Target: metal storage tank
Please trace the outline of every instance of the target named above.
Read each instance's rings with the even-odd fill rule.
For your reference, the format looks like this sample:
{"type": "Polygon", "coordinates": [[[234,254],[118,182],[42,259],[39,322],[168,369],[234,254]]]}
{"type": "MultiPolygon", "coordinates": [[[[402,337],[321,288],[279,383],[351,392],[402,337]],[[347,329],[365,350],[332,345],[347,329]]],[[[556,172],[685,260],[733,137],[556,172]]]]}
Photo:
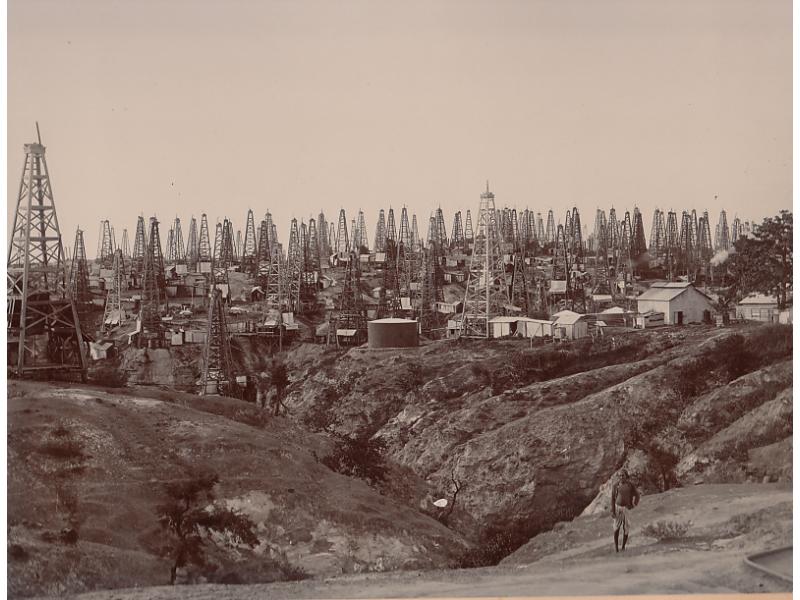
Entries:
{"type": "Polygon", "coordinates": [[[414,320],[395,318],[386,318],[368,321],[368,348],[405,348],[418,346],[419,342],[419,325],[418,321],[414,320]]]}

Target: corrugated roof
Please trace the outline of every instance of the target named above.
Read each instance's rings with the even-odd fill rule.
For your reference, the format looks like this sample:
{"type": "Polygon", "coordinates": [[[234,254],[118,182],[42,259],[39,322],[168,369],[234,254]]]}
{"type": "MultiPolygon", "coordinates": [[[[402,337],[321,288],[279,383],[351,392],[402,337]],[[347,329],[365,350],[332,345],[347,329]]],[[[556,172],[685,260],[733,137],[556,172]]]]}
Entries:
{"type": "Polygon", "coordinates": [[[654,287],[652,286],[636,298],[637,300],[656,301],[663,301],[667,302],[672,300],[679,296],[686,291],[688,287],[675,288],[671,287],[654,287]]]}
{"type": "Polygon", "coordinates": [[[739,302],[739,305],[773,305],[771,304],[777,305],[777,300],[776,298],[760,294],[755,294],[745,298],[739,302]]]}

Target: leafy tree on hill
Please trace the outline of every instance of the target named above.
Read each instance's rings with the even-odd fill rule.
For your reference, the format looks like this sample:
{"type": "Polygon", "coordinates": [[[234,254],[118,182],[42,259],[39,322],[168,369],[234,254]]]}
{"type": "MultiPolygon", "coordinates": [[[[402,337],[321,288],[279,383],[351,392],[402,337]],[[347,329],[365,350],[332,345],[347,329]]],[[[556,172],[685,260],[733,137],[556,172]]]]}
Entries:
{"type": "Polygon", "coordinates": [[[734,252],[728,268],[733,279],[733,288],[735,295],[741,298],[752,293],[761,293],[775,296],[781,309],[786,308],[788,291],[792,287],[793,279],[792,275],[793,261],[792,253],[793,217],[791,212],[784,210],[777,216],[765,219],[755,230],[753,236],[740,238],[734,245],[734,252]]]}
{"type": "Polygon", "coordinates": [[[272,361],[269,371],[269,382],[274,389],[274,394],[272,400],[273,415],[278,416],[282,407],[285,408],[283,401],[286,389],[289,384],[288,372],[285,363],[278,361],[272,361]]]}
{"type": "Polygon", "coordinates": [[[220,479],[215,473],[194,474],[190,479],[170,483],[165,486],[166,501],[157,507],[159,522],[169,539],[162,549],[162,555],[171,559],[170,583],[175,585],[177,569],[190,564],[202,567],[206,565],[205,547],[205,535],[211,532],[224,534],[232,545],[244,544],[252,548],[259,543],[254,531],[255,525],[250,518],[232,509],[215,505],[213,489],[220,479]]]}

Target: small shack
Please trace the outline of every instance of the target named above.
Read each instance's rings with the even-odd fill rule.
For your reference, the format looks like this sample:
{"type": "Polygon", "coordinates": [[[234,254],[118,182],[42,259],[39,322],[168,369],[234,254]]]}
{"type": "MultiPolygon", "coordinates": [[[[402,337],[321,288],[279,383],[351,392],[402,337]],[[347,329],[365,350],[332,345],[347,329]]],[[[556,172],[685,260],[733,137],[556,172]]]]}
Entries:
{"type": "Polygon", "coordinates": [[[649,289],[637,297],[637,305],[638,313],[659,312],[664,313],[664,324],[681,325],[691,323],[710,322],[712,313],[714,309],[710,298],[695,288],[691,282],[656,282],[651,285],[649,289]]]}
{"type": "Polygon", "coordinates": [[[737,304],[736,311],[736,315],[738,319],[748,320],[772,323],[779,321],[779,312],[777,299],[773,297],[759,294],[754,294],[743,299],[737,304]]]}
{"type": "Polygon", "coordinates": [[[589,325],[587,315],[570,311],[562,311],[556,315],[553,334],[555,338],[573,340],[589,336],[589,325]]]}

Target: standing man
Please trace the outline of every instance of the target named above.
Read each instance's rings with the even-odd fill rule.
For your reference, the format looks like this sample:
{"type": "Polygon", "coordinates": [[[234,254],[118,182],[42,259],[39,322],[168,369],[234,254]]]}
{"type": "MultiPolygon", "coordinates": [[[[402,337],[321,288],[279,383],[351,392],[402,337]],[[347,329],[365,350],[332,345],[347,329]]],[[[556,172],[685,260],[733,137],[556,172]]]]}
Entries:
{"type": "Polygon", "coordinates": [[[630,523],[628,515],[628,511],[638,505],[640,498],[640,494],[629,478],[627,470],[622,469],[619,474],[617,480],[612,487],[611,498],[611,510],[614,521],[614,540],[616,552],[619,552],[619,533],[621,527],[623,531],[622,549],[624,552],[629,535],[630,523]]]}

